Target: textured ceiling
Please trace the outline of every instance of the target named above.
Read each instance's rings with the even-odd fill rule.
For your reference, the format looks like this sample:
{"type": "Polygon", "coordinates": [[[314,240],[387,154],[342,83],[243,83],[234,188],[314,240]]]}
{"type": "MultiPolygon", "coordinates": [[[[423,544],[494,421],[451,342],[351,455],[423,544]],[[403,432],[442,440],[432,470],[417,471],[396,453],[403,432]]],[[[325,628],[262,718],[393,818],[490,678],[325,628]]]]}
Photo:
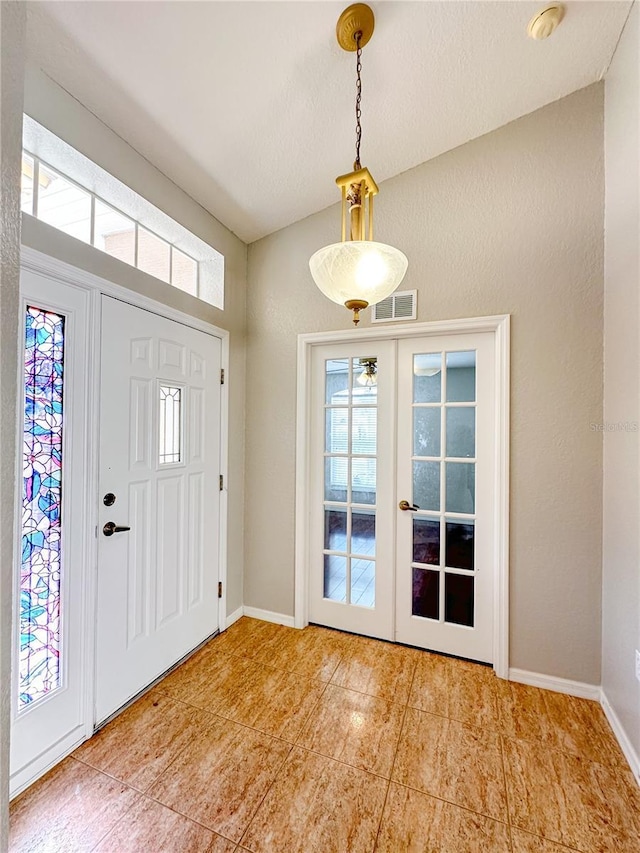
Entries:
{"type": "MultiPolygon", "coordinates": [[[[338,201],[334,178],[352,168],[354,140],[355,55],[342,52],[335,41],[335,23],[346,2],[69,2],[29,2],[29,55],[32,60],[247,243],[338,201]]],[[[600,79],[608,68],[631,2],[569,2],[564,22],[551,39],[537,43],[526,36],[526,24],[543,2],[387,2],[371,3],[376,15],[376,33],[363,52],[363,161],[380,182],[600,79]]]]}

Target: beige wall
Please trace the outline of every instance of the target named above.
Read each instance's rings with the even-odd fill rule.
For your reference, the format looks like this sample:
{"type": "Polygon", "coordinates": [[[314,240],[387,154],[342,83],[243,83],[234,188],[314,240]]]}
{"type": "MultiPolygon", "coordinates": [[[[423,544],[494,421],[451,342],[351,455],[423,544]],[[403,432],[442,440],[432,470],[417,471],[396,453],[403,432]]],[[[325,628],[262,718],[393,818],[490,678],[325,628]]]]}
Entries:
{"type": "Polygon", "coordinates": [[[7,849],[8,824],[9,760],[11,633],[15,475],[15,460],[18,299],[20,233],[19,200],[23,86],[23,60],[25,29],[25,11],[23,3],[3,2],[0,6],[0,291],[0,446],[2,450],[0,457],[0,852],[7,849]]]}
{"type": "MultiPolygon", "coordinates": [[[[419,289],[419,321],[507,313],[512,314],[511,597],[511,666],[595,684],[600,682],[602,436],[589,426],[602,420],[603,222],[603,90],[598,83],[384,183],[376,204],[377,237],[406,251],[410,265],[403,287],[419,289]]],[[[339,213],[336,205],[249,246],[245,581],[245,604],[288,614],[293,614],[296,337],[299,332],[349,328],[348,311],[329,302],[316,290],[307,268],[313,250],[338,238],[339,213]]]]}
{"type": "Polygon", "coordinates": [[[604,422],[615,429],[604,433],[603,635],[603,690],[636,753],[640,757],[640,685],[634,675],[634,651],[640,648],[640,471],[639,432],[615,428],[620,424],[634,424],[637,431],[640,420],[640,235],[640,166],[640,83],[639,79],[640,11],[635,3],[605,82],[605,162],[606,168],[605,225],[604,422]]]}
{"type": "Polygon", "coordinates": [[[36,68],[27,68],[25,88],[25,112],[223,254],[225,258],[225,310],[221,311],[90,247],[38,221],[28,218],[23,231],[23,243],[27,245],[216,325],[230,332],[229,402],[230,408],[228,496],[229,516],[227,609],[229,614],[242,605],[243,583],[244,427],[246,325],[245,315],[247,248],[241,241],[72,97],[36,68]]]}

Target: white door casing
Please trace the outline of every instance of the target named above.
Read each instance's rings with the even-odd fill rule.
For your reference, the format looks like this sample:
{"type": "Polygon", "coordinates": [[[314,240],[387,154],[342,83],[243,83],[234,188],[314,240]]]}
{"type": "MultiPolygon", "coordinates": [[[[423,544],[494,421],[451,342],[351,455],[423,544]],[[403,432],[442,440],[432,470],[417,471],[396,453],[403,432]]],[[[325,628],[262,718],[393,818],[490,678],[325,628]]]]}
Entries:
{"type": "MultiPolygon", "coordinates": [[[[373,350],[380,341],[397,341],[401,349],[405,338],[419,338],[423,341],[441,335],[460,335],[459,349],[470,349],[468,334],[489,333],[492,365],[483,357],[495,393],[485,413],[494,422],[495,452],[490,460],[486,460],[482,480],[488,481],[490,512],[495,518],[490,540],[494,556],[491,562],[492,581],[491,602],[494,619],[490,639],[491,652],[489,656],[498,675],[506,678],[508,673],[508,533],[509,385],[509,316],[490,317],[393,326],[383,329],[369,329],[301,335],[298,340],[298,411],[297,434],[296,507],[295,625],[302,627],[309,622],[313,592],[311,576],[313,569],[317,570],[317,553],[318,535],[314,528],[314,516],[317,512],[318,486],[313,470],[317,463],[317,448],[312,441],[314,414],[313,370],[316,348],[326,347],[330,358],[345,345],[357,340],[358,351],[373,350]]],[[[408,527],[411,513],[397,513],[397,534],[400,541],[402,522],[408,527]]],[[[394,484],[394,504],[407,495],[399,493],[394,484]]],[[[400,583],[398,590],[398,608],[403,588],[400,583]]],[[[423,352],[431,352],[425,342],[423,352]]],[[[399,641],[415,642],[398,636],[399,641]]],[[[398,435],[398,450],[402,440],[398,435]]],[[[398,632],[397,613],[395,619],[398,632]]],[[[405,582],[405,603],[407,591],[405,582]]]]}
{"type": "Polygon", "coordinates": [[[103,721],[218,628],[217,589],[218,580],[220,488],[220,339],[103,295],[102,337],[99,541],[96,676],[96,723],[103,721]],[[132,528],[106,536],[102,530],[108,522],[132,528]],[[112,506],[104,505],[104,495],[116,495],[112,506]]]}

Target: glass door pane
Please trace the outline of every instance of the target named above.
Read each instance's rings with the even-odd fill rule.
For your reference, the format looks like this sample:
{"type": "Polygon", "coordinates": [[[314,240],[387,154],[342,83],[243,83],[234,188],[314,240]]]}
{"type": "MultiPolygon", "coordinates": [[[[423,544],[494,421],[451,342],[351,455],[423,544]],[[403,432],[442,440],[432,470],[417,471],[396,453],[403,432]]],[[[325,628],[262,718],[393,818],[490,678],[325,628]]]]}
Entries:
{"type": "Polygon", "coordinates": [[[352,357],[341,359],[326,359],[324,367],[325,380],[324,517],[324,597],[334,601],[371,608],[375,606],[376,531],[376,477],[378,402],[377,389],[377,357],[352,357]]]}
{"type": "Polygon", "coordinates": [[[473,626],[473,576],[458,577],[457,572],[461,568],[473,571],[474,560],[475,486],[475,386],[476,352],[471,350],[417,353],[413,354],[412,447],[412,501],[416,509],[413,525],[413,572],[412,615],[424,618],[473,626]],[[444,513],[455,514],[456,521],[446,518],[444,513]],[[440,549],[440,540],[446,542],[446,548],[440,549]],[[425,564],[439,568],[424,569],[425,564]]]}

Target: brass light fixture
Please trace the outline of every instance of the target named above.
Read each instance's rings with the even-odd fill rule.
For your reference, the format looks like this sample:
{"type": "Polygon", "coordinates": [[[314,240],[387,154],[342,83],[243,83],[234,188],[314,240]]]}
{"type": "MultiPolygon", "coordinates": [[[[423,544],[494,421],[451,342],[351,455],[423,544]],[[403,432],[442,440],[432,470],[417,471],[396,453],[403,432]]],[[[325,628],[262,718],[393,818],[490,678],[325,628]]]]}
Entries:
{"type": "Polygon", "coordinates": [[[378,192],[378,187],[368,169],[360,163],[361,127],[361,51],[371,38],[374,28],[374,14],[368,5],[358,3],[344,10],[337,23],[336,33],[338,42],[343,49],[356,53],[356,155],[353,171],[337,178],[335,183],[341,188],[342,202],[341,214],[342,228],[341,242],[328,245],[314,253],[309,262],[311,273],[318,288],[331,300],[353,311],[353,323],[358,325],[360,311],[390,295],[401,283],[408,265],[407,257],[394,247],[373,240],[373,198],[378,192]]]}

